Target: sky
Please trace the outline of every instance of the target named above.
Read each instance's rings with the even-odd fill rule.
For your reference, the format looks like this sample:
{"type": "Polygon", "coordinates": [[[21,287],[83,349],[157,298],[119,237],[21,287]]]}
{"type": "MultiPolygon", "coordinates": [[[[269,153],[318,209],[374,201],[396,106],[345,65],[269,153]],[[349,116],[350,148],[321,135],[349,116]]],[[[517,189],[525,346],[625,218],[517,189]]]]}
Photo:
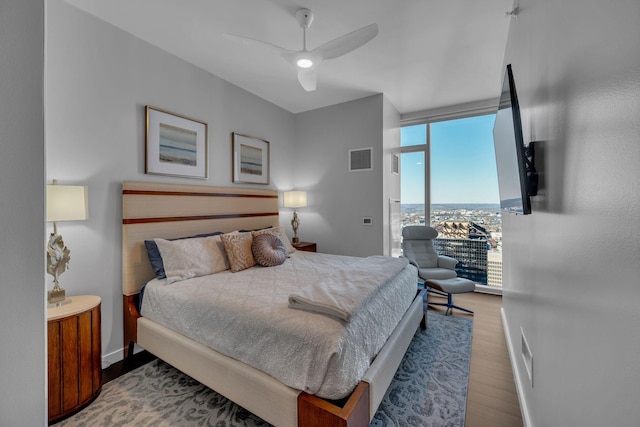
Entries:
{"type": "MultiPolygon", "coordinates": [[[[499,204],[499,197],[493,137],[493,128],[495,115],[489,115],[431,123],[431,203],[492,203],[499,204]]],[[[403,153],[401,159],[401,204],[424,204],[424,154],[420,153],[403,153]]],[[[419,125],[403,127],[401,131],[402,146],[426,144],[426,125],[419,125]]]]}

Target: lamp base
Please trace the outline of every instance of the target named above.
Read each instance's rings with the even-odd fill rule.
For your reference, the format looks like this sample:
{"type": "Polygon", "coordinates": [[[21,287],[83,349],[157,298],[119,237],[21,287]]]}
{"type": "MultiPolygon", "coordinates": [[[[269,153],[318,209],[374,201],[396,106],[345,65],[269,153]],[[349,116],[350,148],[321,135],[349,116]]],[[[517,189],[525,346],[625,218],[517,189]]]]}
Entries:
{"type": "Polygon", "coordinates": [[[49,304],[58,303],[56,302],[64,301],[66,297],[64,288],[59,288],[48,291],[48,295],[47,300],[49,304]]]}
{"type": "Polygon", "coordinates": [[[292,239],[292,243],[299,243],[299,238],[297,237],[293,237],[292,239]]]}

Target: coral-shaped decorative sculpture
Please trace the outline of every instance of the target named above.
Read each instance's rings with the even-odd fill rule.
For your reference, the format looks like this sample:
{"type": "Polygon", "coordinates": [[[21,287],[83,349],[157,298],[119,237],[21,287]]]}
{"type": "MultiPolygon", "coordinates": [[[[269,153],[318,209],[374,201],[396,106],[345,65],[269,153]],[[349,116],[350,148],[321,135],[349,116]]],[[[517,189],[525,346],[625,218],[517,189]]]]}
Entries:
{"type": "Polygon", "coordinates": [[[67,270],[70,259],[70,250],[65,246],[61,235],[51,233],[48,243],[47,250],[47,273],[52,275],[54,278],[54,290],[59,289],[58,277],[67,270]]]}

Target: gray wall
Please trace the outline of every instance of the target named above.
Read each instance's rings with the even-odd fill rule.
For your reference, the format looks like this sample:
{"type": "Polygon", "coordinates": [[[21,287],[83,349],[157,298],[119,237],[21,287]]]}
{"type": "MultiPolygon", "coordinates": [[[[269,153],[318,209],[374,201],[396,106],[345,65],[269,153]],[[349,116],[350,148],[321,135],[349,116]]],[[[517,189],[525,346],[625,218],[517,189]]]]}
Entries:
{"type": "Polygon", "coordinates": [[[0,3],[0,217],[3,223],[0,232],[0,340],[3,344],[0,354],[0,377],[3,385],[0,389],[0,426],[46,426],[45,369],[44,250],[44,122],[43,109],[44,87],[44,2],[32,0],[11,0],[0,3]]]}
{"type": "Polygon", "coordinates": [[[60,279],[68,294],[92,294],[102,296],[102,330],[103,356],[112,361],[121,359],[122,339],[121,253],[121,182],[125,180],[158,181],[201,185],[242,186],[231,182],[231,132],[237,131],[270,141],[271,157],[271,183],[267,188],[286,189],[293,185],[294,115],[192,65],[160,50],[59,0],[47,1],[47,130],[47,180],[58,179],[60,184],[87,184],[89,193],[89,220],[82,222],[60,223],[58,228],[71,252],[70,268],[60,279]],[[144,175],[145,131],[144,105],[150,105],[209,123],[209,178],[204,180],[144,175]]]}
{"type": "Polygon", "coordinates": [[[399,147],[399,115],[382,95],[374,95],[369,97],[307,112],[296,115],[295,178],[295,188],[308,191],[308,207],[297,211],[302,222],[297,233],[302,241],[316,241],[320,252],[357,256],[364,256],[388,253],[388,197],[399,195],[399,180],[385,189],[385,181],[391,179],[390,168],[392,146],[399,147]],[[349,172],[348,154],[350,149],[357,149],[373,147],[373,170],[349,172]],[[363,226],[363,217],[372,217],[372,226],[363,226]]]}
{"type": "Polygon", "coordinates": [[[525,141],[539,141],[539,168],[542,180],[541,194],[533,199],[533,215],[525,216],[503,216],[504,258],[504,311],[528,426],[570,426],[637,425],[640,415],[638,396],[640,380],[640,283],[638,278],[640,271],[640,52],[640,3],[636,0],[617,0],[610,2],[574,0],[520,0],[520,16],[511,20],[505,63],[512,63],[521,104],[525,141]],[[521,329],[533,352],[533,386],[529,383],[521,355],[521,329]]]}

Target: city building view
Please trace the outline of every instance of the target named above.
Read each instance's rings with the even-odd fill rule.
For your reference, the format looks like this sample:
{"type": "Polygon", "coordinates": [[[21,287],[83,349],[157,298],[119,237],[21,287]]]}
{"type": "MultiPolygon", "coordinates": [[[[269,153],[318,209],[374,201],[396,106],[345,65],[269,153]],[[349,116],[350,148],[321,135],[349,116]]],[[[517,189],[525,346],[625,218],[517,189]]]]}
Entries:
{"type": "Polygon", "coordinates": [[[433,243],[437,252],[457,259],[456,271],[458,276],[472,280],[478,285],[500,292],[502,288],[502,223],[493,138],[495,113],[469,117],[455,118],[405,126],[401,130],[401,185],[400,218],[401,227],[409,225],[430,225],[440,233],[433,243]]]}
{"type": "Polygon", "coordinates": [[[438,237],[434,242],[434,247],[439,254],[449,256],[458,260],[456,271],[458,276],[472,280],[478,284],[501,289],[502,285],[502,240],[500,207],[496,204],[446,204],[432,205],[430,220],[426,222],[424,205],[416,204],[401,204],[401,226],[414,225],[429,225],[439,231],[438,237]]]}

